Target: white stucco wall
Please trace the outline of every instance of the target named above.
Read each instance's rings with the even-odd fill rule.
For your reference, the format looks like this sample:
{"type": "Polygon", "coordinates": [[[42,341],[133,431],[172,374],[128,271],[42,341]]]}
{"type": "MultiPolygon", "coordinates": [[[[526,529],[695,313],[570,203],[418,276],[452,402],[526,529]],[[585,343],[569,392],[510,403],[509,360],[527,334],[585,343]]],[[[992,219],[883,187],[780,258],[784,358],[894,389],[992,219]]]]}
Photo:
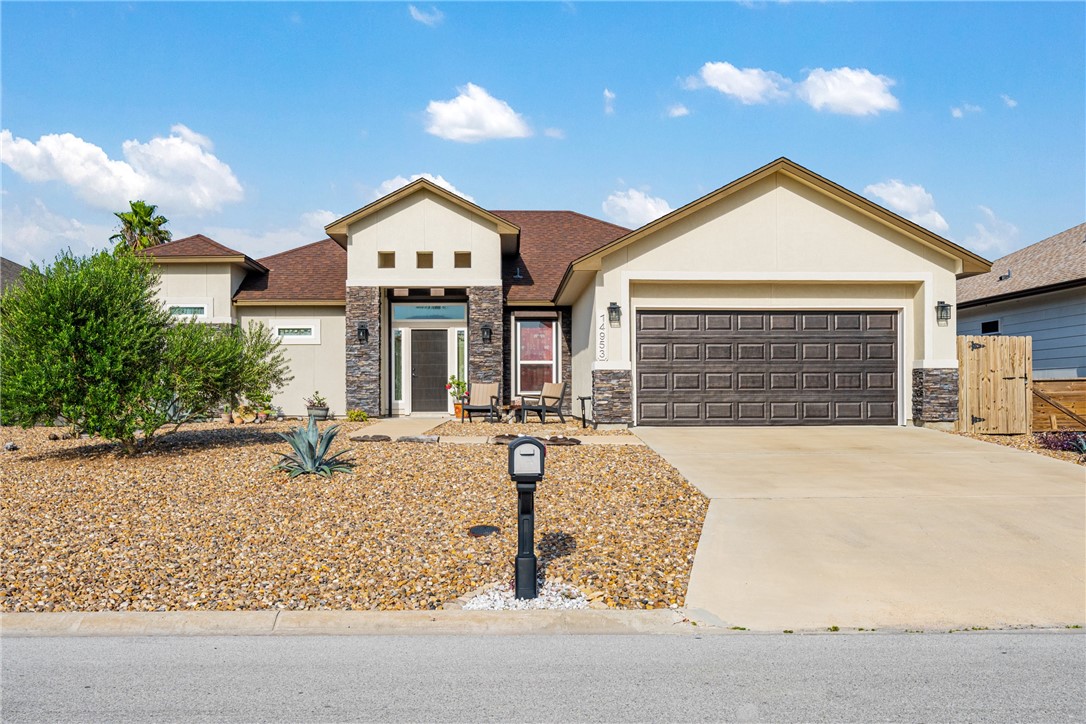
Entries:
{"type": "Polygon", "coordinates": [[[239,266],[228,263],[171,263],[156,265],[161,281],[156,295],[164,305],[209,304],[209,318],[201,321],[220,323],[231,323],[234,319],[231,308],[233,294],[241,279],[237,278],[239,266]]]}
{"type": "Polygon", "coordinates": [[[584,385],[583,359],[593,360],[589,368],[631,369],[632,330],[638,309],[663,308],[718,309],[886,309],[900,312],[902,371],[902,410],[910,414],[911,370],[915,367],[956,367],[955,325],[937,326],[934,316],[936,301],[955,302],[955,275],[960,262],[862,214],[854,208],[779,173],[754,184],[604,257],[594,285],[587,286],[573,308],[588,318],[605,312],[611,301],[623,307],[621,329],[608,329],[608,361],[594,361],[595,335],[584,336],[581,326],[574,326],[575,385],[584,385]],[[590,299],[592,312],[583,311],[590,299]]]}
{"type": "Polygon", "coordinates": [[[348,286],[407,287],[445,286],[460,287],[501,285],[500,236],[495,225],[459,206],[426,190],[421,190],[351,225],[348,230],[348,286]],[[378,254],[381,250],[396,252],[395,268],[378,268],[378,254]],[[433,269],[417,269],[416,254],[420,251],[433,252],[433,269]],[[454,268],[454,252],[471,252],[471,268],[454,268]]]}
{"type": "Polygon", "coordinates": [[[320,343],[284,343],[281,348],[287,359],[294,377],[273,400],[273,404],[282,408],[286,415],[306,415],[304,397],[318,391],[327,399],[332,412],[338,416],[346,415],[345,332],[345,313],[343,307],[278,306],[242,306],[238,308],[239,323],[247,327],[250,321],[257,321],[267,325],[316,322],[320,328],[320,343]]]}

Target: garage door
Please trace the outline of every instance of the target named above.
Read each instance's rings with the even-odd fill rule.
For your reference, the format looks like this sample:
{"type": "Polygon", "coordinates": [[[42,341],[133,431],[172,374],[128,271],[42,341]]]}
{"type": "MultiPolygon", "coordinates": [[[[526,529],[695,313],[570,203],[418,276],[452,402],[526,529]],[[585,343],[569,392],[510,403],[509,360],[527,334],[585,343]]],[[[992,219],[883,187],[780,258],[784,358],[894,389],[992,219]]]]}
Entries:
{"type": "Polygon", "coordinates": [[[898,391],[897,318],[894,312],[780,311],[639,311],[637,315],[636,358],[638,423],[646,425],[765,425],[896,424],[898,391]]]}

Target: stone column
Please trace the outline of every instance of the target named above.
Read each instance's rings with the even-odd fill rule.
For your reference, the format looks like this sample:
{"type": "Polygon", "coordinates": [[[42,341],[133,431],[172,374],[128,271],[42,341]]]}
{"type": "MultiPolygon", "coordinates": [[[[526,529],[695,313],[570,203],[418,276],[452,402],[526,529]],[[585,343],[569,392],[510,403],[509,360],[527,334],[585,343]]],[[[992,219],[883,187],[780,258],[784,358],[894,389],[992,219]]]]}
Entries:
{"type": "Polygon", "coordinates": [[[633,422],[632,407],[632,372],[628,370],[609,370],[593,369],[592,374],[592,419],[598,423],[611,424],[629,424],[633,422]]]}
{"type": "Polygon", "coordinates": [[[469,382],[499,382],[499,390],[503,389],[503,345],[504,335],[502,286],[492,287],[471,287],[467,288],[468,300],[468,368],[469,382]],[[489,324],[492,331],[491,343],[482,342],[482,324],[489,324]]]}
{"type": "Polygon", "coordinates": [[[912,374],[912,403],[913,421],[915,425],[949,428],[958,420],[958,370],[954,368],[916,368],[912,374]]]}
{"type": "Polygon", "coordinates": [[[375,287],[348,287],[346,291],[346,403],[348,409],[361,409],[373,417],[381,415],[381,387],[380,380],[382,356],[382,344],[380,302],[380,289],[375,287]],[[366,323],[370,332],[368,342],[359,343],[357,331],[360,323],[366,323]]]}

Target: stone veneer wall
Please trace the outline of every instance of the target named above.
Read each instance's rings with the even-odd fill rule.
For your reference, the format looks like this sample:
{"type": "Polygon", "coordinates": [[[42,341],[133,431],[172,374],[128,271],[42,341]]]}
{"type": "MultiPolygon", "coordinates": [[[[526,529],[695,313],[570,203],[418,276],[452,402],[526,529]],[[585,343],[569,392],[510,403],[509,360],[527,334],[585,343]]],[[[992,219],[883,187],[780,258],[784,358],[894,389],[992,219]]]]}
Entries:
{"type": "Polygon", "coordinates": [[[952,422],[958,419],[958,391],[959,387],[958,370],[954,368],[939,368],[935,369],[914,369],[912,377],[913,386],[912,397],[913,418],[914,424],[930,422],[952,422]]]}
{"type": "Polygon", "coordinates": [[[633,422],[632,407],[632,372],[628,370],[598,370],[592,370],[592,418],[595,422],[607,424],[628,424],[633,422]]]}
{"type": "Polygon", "coordinates": [[[373,287],[348,287],[346,291],[346,398],[347,410],[360,409],[372,416],[378,416],[382,413],[380,376],[382,343],[380,305],[380,289],[373,287]],[[366,322],[369,329],[369,341],[363,344],[358,341],[357,334],[358,323],[366,322]]]}
{"type": "Polygon", "coordinates": [[[505,334],[505,326],[503,320],[503,303],[502,286],[492,287],[470,287],[466,290],[468,295],[469,345],[468,372],[469,382],[499,382],[499,391],[503,389],[503,353],[505,334]],[[492,340],[489,345],[482,342],[481,326],[485,323],[490,324],[492,329],[492,340]]]}

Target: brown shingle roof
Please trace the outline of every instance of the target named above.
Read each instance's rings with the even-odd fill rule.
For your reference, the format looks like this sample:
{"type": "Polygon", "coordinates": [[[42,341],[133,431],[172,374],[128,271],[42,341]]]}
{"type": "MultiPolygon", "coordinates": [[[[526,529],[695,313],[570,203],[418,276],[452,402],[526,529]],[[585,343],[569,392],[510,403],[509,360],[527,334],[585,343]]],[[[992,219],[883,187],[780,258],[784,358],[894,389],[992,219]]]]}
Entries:
{"type": "Polygon", "coordinates": [[[217,256],[236,257],[245,256],[242,252],[231,249],[202,234],[198,234],[151,247],[145,250],[146,254],[160,258],[203,257],[213,257],[217,256]]]}
{"type": "Polygon", "coordinates": [[[304,246],[260,259],[259,263],[268,269],[266,273],[250,272],[239,287],[234,299],[240,302],[275,301],[345,301],[345,294],[347,267],[347,251],[333,240],[329,238],[304,246]]]}
{"type": "Polygon", "coordinates": [[[520,254],[503,259],[503,284],[509,304],[531,302],[552,301],[568,265],[571,261],[629,233],[629,229],[570,211],[493,211],[492,213],[520,227],[520,254]],[[519,266],[523,280],[514,280],[513,275],[519,266]]]}
{"type": "Polygon", "coordinates": [[[993,262],[991,272],[959,280],[957,284],[957,301],[959,306],[991,298],[1022,294],[1034,289],[1039,289],[1082,281],[1086,282],[1086,222],[1005,256],[993,262]],[[1000,281],[1009,272],[1011,276],[1000,281]]]}

